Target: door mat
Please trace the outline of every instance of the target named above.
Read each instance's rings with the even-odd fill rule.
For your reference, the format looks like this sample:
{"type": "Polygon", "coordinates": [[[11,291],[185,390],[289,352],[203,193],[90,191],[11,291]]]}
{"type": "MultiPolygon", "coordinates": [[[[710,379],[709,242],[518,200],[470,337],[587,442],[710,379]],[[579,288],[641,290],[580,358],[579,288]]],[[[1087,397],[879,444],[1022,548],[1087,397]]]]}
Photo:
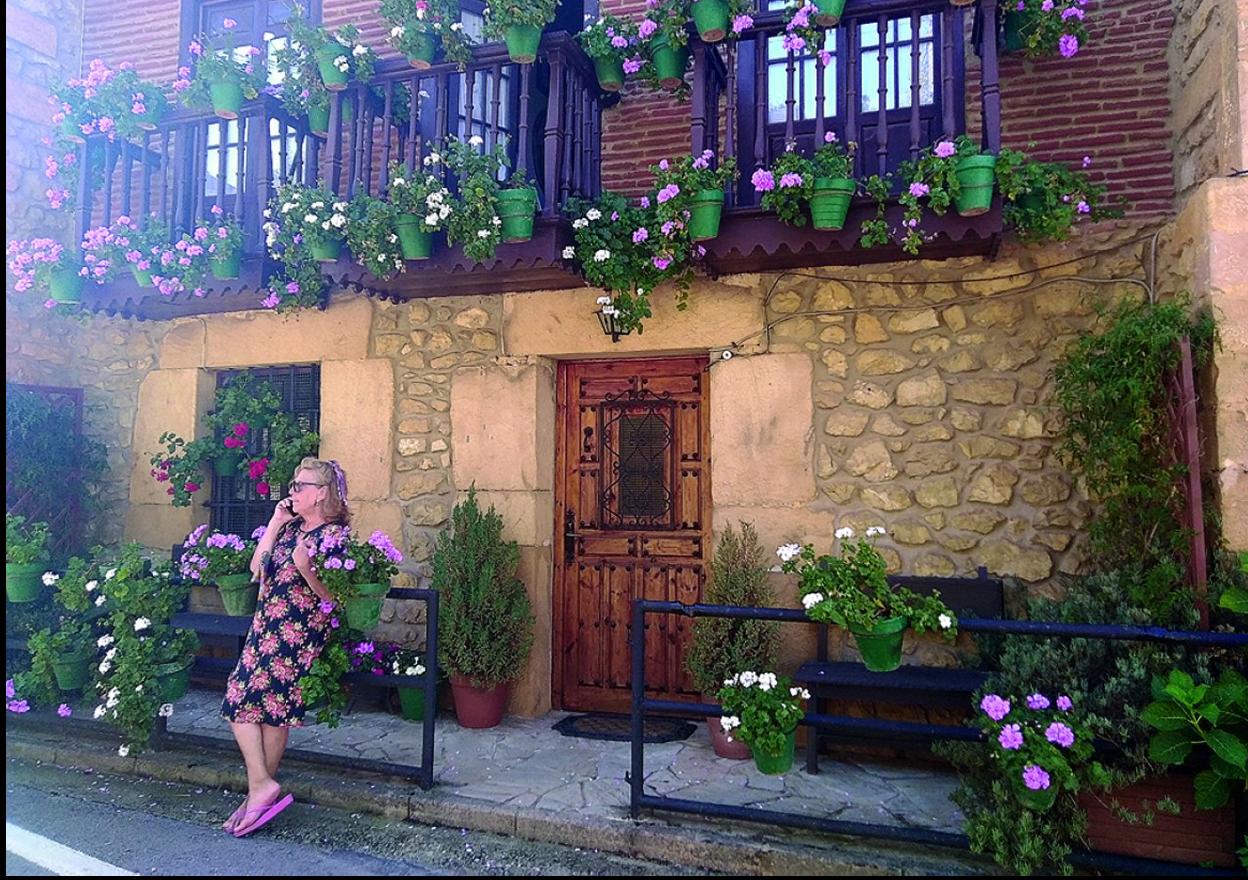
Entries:
{"type": "MultiPolygon", "coordinates": [[[[625,742],[631,741],[631,716],[602,713],[570,715],[556,723],[551,727],[565,736],[625,742]]],[[[696,726],[686,721],[657,717],[648,717],[643,720],[644,743],[666,743],[685,739],[696,730],[696,726]]]]}

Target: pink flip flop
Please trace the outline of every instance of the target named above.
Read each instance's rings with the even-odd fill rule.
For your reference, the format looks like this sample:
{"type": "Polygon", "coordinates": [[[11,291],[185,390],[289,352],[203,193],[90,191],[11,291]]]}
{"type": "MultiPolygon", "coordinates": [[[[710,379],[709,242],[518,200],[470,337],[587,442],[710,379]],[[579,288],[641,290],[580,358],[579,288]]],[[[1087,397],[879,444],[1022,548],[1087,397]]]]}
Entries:
{"type": "Polygon", "coordinates": [[[246,799],[244,799],[237,809],[233,812],[222,827],[226,832],[232,834],[245,812],[246,806],[246,799]]]}
{"type": "Polygon", "coordinates": [[[242,838],[261,828],[274,818],[294,801],[293,793],[287,795],[273,803],[260,806],[247,810],[233,833],[236,838],[242,838]],[[253,824],[246,824],[247,817],[255,815],[260,814],[253,824]]]}

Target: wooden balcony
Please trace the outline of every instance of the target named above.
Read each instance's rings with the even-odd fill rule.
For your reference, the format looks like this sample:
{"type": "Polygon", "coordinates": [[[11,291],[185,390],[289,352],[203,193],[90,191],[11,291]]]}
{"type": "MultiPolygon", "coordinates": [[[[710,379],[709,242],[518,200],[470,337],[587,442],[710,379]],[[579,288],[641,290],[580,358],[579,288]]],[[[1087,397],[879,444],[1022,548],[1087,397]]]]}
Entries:
{"type": "MultiPolygon", "coordinates": [[[[902,161],[916,158],[925,146],[966,132],[965,7],[954,7],[945,0],[849,0],[843,17],[827,45],[833,62],[822,68],[808,52],[798,56],[777,46],[786,18],[779,12],[760,13],[741,39],[708,46],[693,35],[692,152],[713,149],[717,156],[735,158],[741,172],[738,186],[729,192],[719,237],[707,242],[706,266],[713,274],[838,264],[863,264],[911,258],[896,245],[864,249],[859,243],[861,221],[875,215],[875,202],[856,198],[843,229],[835,232],[783,225],[773,213],[763,211],[749,179],[754,169],[769,166],[788,144],[809,155],[831,130],[844,143],[857,143],[855,175],[859,178],[896,171],[902,161]]],[[[987,214],[963,219],[951,211],[943,217],[925,215],[922,228],[933,237],[921,248],[918,259],[995,254],[1003,225],[999,197],[987,214]]],[[[1000,149],[1000,104],[995,40],[984,40],[981,52],[982,148],[994,153],[1000,149]]],[[[997,0],[981,0],[975,8],[983,33],[996,34],[997,0]]],[[[902,210],[894,202],[885,216],[891,228],[899,226],[902,210]]]]}
{"type": "Polygon", "coordinates": [[[598,196],[602,104],[610,98],[599,90],[593,68],[572,37],[562,32],[544,34],[538,61],[531,65],[512,64],[502,44],[481,45],[464,71],[449,63],[418,72],[401,60],[382,62],[371,81],[332,94],[328,132],[314,135],[305,119],[290,118],[269,95],[246,105],[236,121],[226,122],[206,113],[178,112],[136,143],[110,143],[98,137],[84,145],[78,193],[78,232],[123,215],[168,223],[174,241],[217,207],[238,219],[244,231],[244,262],[239,280],[212,283],[201,298],[188,292],[167,296],[137,285],[128,275],[84,291],[85,308],[151,319],[256,308],[276,267],[266,254],[262,229],[263,212],[277,183],[323,184],[346,199],[360,192],[382,196],[388,191],[388,165],[394,159],[416,167],[446,135],[483,137],[483,150],[504,142],[513,168],[537,181],[540,212],[531,242],[500,245],[493,261],[477,265],[439,236],[432,260],[407,262],[406,272],[382,282],[345,257],[324,270],[334,282],[355,285],[389,299],[574,287],[584,284],[559,255],[573,237],[559,210],[566,198],[598,196]]]}

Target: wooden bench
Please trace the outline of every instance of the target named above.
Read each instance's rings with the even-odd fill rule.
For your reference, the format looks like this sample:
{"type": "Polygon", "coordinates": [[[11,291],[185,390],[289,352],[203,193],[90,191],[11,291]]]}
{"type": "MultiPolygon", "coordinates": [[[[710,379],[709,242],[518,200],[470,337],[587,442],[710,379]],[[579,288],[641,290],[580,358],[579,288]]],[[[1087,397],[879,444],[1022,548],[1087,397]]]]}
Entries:
{"type": "MultiPolygon", "coordinates": [[[[801,665],[794,680],[812,691],[814,712],[825,713],[829,699],[893,703],[945,709],[969,708],[970,696],[987,680],[987,673],[972,669],[905,666],[888,673],[871,672],[860,663],[828,661],[828,627],[820,625],[817,632],[817,660],[801,665]]],[[[930,595],[938,590],[942,599],[958,616],[999,620],[1004,616],[1003,581],[988,576],[986,568],[980,566],[974,578],[949,578],[906,576],[889,576],[889,583],[906,587],[919,594],[930,595]]],[[[806,751],[807,772],[817,775],[819,746],[827,741],[861,745],[879,745],[878,736],[870,739],[824,733],[812,727],[808,732],[806,751]]]]}

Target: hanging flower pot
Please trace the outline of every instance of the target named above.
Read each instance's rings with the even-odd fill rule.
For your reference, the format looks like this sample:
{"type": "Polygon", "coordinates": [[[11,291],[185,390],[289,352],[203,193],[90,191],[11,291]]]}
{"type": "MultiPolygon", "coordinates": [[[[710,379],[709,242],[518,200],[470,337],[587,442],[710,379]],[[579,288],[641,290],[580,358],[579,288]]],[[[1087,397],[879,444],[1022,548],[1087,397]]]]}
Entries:
{"type": "Polygon", "coordinates": [[[756,767],[761,772],[768,775],[780,775],[790,770],[793,763],[795,751],[795,730],[787,734],[784,746],[779,754],[767,754],[756,749],[752,750],[756,767]]]}
{"type": "Polygon", "coordinates": [[[850,627],[862,656],[864,664],[868,670],[876,672],[888,672],[897,669],[900,665],[901,651],[907,620],[905,616],[897,616],[882,621],[870,630],[866,630],[850,627]]]}
{"type": "Polygon", "coordinates": [[[661,34],[652,38],[650,45],[650,53],[661,84],[664,88],[674,89],[679,87],[684,81],[685,72],[689,57],[688,46],[673,48],[665,35],[661,34]]]}
{"type": "Polygon", "coordinates": [[[468,677],[457,675],[450,676],[457,719],[460,726],[473,729],[483,729],[497,726],[501,721],[505,710],[510,688],[509,682],[503,682],[490,689],[483,689],[472,686],[468,677]]]}
{"type": "Polygon", "coordinates": [[[52,659],[53,672],[59,689],[63,691],[81,690],[87,683],[90,677],[90,666],[92,655],[89,647],[79,647],[70,652],[57,656],[52,659]]]}
{"type": "Polygon", "coordinates": [[[624,79],[623,62],[616,58],[598,58],[594,60],[596,74],[600,87],[604,92],[617,92],[623,87],[624,79]]]}
{"type": "Polygon", "coordinates": [[[412,67],[418,70],[424,70],[430,68],[435,57],[436,47],[434,36],[429,33],[420,33],[414,38],[413,51],[407,55],[407,60],[412,67]]]}
{"type": "Polygon", "coordinates": [[[729,10],[726,0],[694,0],[691,9],[691,16],[701,38],[708,43],[715,43],[723,40],[727,33],[729,21],[729,10]]]}
{"type": "Polygon", "coordinates": [[[59,129],[62,136],[71,141],[78,144],[85,144],[85,139],[76,121],[72,118],[67,117],[61,124],[59,129]]]}
{"type": "Polygon", "coordinates": [[[383,583],[357,584],[356,589],[359,595],[345,600],[344,604],[348,625],[353,629],[365,631],[377,626],[384,598],[389,589],[389,585],[383,583]]]}
{"type": "Polygon", "coordinates": [[[227,477],[236,476],[240,465],[244,457],[243,451],[239,449],[222,448],[216,455],[213,461],[214,474],[219,477],[227,477]]]}
{"type": "Polygon", "coordinates": [[[968,7],[974,4],[975,0],[950,0],[950,5],[957,7],[968,7]]]}
{"type": "Polygon", "coordinates": [[[817,26],[826,28],[838,25],[845,6],[846,0],[813,0],[816,10],[814,21],[817,26]]]}
{"type": "Polygon", "coordinates": [[[413,214],[405,214],[398,217],[396,221],[396,229],[403,257],[407,260],[425,260],[431,256],[432,244],[432,234],[422,230],[423,218],[413,214]]]}
{"type": "Polygon", "coordinates": [[[531,186],[500,190],[498,194],[498,206],[499,216],[502,222],[501,233],[504,242],[522,242],[530,240],[533,232],[534,214],[536,209],[537,193],[531,186]]]}
{"type": "Polygon", "coordinates": [[[1048,787],[1033,789],[1028,787],[1020,777],[1014,784],[1015,794],[1019,802],[1026,808],[1036,812],[1043,812],[1049,810],[1055,803],[1060,790],[1060,785],[1054,780],[1050,779],[1048,787]]]}
{"type": "Polygon", "coordinates": [[[41,578],[46,569],[45,563],[38,562],[28,564],[6,563],[6,593],[9,603],[25,603],[35,601],[38,597],[42,583],[41,578]]]}
{"type": "Polygon", "coordinates": [[[210,260],[210,270],[214,278],[218,280],[231,280],[240,277],[242,251],[236,248],[227,257],[213,256],[210,260]]]}
{"type": "Polygon", "coordinates": [[[172,703],[185,696],[189,687],[190,674],[194,663],[193,657],[164,664],[160,664],[153,667],[153,672],[156,678],[155,686],[157,691],[158,699],[163,703],[172,703]]]}
{"type": "Polygon", "coordinates": [[[987,212],[991,207],[995,178],[996,157],[992,155],[980,154],[959,159],[955,168],[955,174],[959,184],[960,191],[954,202],[958,214],[965,217],[981,215],[987,212]]]}
{"type": "Polygon", "coordinates": [[[254,613],[258,598],[259,584],[253,582],[250,572],[216,577],[216,582],[227,616],[250,616],[254,613]]]}
{"type": "Polygon", "coordinates": [[[813,192],[810,202],[811,215],[814,228],[820,230],[839,230],[843,228],[850,204],[857,187],[856,180],[845,178],[815,178],[813,192]]]}
{"type": "Polygon", "coordinates": [[[140,288],[150,288],[154,286],[151,269],[139,269],[136,264],[131,263],[129,266],[135,281],[140,288]]]}
{"type": "Polygon", "coordinates": [[[724,192],[721,188],[699,191],[694,197],[689,224],[689,230],[692,240],[701,241],[715,238],[719,230],[724,202],[724,192]]]}
{"type": "Polygon", "coordinates": [[[309,129],[313,134],[323,136],[327,134],[329,125],[330,109],[328,106],[309,107],[307,114],[309,129]]]}
{"type": "Polygon", "coordinates": [[[322,80],[326,88],[331,91],[341,91],[346,88],[349,80],[349,63],[348,70],[341,70],[335,63],[339,57],[348,57],[351,50],[332,40],[317,49],[315,55],[322,80]]]}
{"type": "Polygon", "coordinates": [[[54,270],[50,276],[49,286],[51,299],[59,303],[76,304],[81,302],[81,293],[84,281],[77,267],[54,270]]]}
{"type": "Polygon", "coordinates": [[[342,239],[328,239],[328,240],[312,242],[310,246],[314,259],[320,262],[336,262],[340,257],[342,246],[342,239]]]}
{"type": "Polygon", "coordinates": [[[1026,47],[1026,42],[1022,32],[1024,21],[1023,15],[1015,10],[1006,10],[1003,17],[1003,30],[1004,36],[1002,49],[1005,54],[1012,54],[1022,52],[1026,47]]]}
{"type": "Polygon", "coordinates": [[[229,120],[237,119],[244,101],[244,95],[241,83],[233,79],[225,79],[208,83],[213,109],[216,116],[229,120]]]}
{"type": "Polygon", "coordinates": [[[506,28],[504,32],[504,37],[510,60],[516,63],[525,64],[533,63],[536,58],[541,36],[541,28],[535,25],[514,25],[506,28]]]}

